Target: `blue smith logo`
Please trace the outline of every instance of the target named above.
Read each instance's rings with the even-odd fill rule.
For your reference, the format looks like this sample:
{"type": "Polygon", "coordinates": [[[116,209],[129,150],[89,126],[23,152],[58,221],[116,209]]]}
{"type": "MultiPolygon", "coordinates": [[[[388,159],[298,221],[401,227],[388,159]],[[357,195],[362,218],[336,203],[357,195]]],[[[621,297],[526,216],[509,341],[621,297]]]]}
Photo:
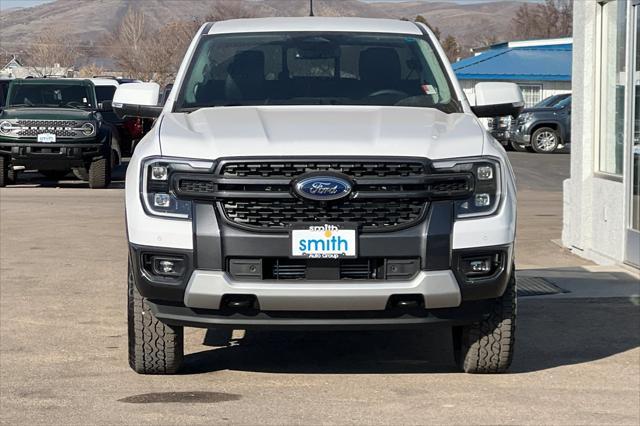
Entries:
{"type": "Polygon", "coordinates": [[[325,252],[341,252],[345,253],[349,251],[349,241],[348,241],[340,236],[333,235],[332,229],[326,229],[323,234],[325,238],[313,238],[301,239],[299,242],[299,250],[302,252],[316,252],[320,253],[325,252]]]}

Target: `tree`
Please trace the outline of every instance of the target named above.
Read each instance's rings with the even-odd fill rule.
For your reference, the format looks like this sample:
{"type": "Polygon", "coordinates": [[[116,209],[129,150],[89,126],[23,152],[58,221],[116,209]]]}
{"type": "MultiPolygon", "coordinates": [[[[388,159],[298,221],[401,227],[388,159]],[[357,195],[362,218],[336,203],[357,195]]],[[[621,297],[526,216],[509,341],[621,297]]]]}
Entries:
{"type": "Polygon", "coordinates": [[[442,43],[442,47],[444,50],[450,62],[456,62],[460,57],[462,50],[455,37],[449,34],[442,43]]]}
{"type": "Polygon", "coordinates": [[[25,65],[30,67],[35,75],[41,77],[59,72],[61,68],[72,68],[84,55],[76,40],[58,31],[53,30],[45,36],[38,37],[27,47],[27,51],[25,57],[25,65]]]}
{"type": "Polygon", "coordinates": [[[439,28],[437,27],[432,27],[422,15],[417,15],[414,21],[419,23],[423,23],[425,25],[433,32],[436,37],[437,41],[441,39],[441,32],[439,28]]]}
{"type": "Polygon", "coordinates": [[[251,18],[256,16],[254,12],[248,7],[246,3],[235,0],[218,0],[213,6],[211,12],[206,17],[206,21],[212,22],[230,19],[251,18]]]}
{"type": "Polygon", "coordinates": [[[132,7],[129,8],[116,32],[111,35],[108,43],[111,47],[111,54],[114,60],[126,74],[132,77],[140,78],[149,70],[145,70],[145,57],[149,54],[145,51],[147,43],[145,37],[147,37],[144,13],[140,10],[132,7]]]}
{"type": "MultiPolygon", "coordinates": [[[[127,76],[145,80],[153,80],[163,85],[172,81],[186,51],[194,35],[203,23],[197,20],[182,20],[171,22],[156,30],[148,29],[144,12],[139,9],[130,7],[118,28],[109,38],[109,43],[112,47],[111,55],[117,64],[127,76]]],[[[235,18],[253,17],[253,12],[243,4],[232,0],[222,0],[215,3],[205,21],[216,21],[235,18]]]]}
{"type": "Polygon", "coordinates": [[[545,0],[545,3],[535,4],[531,4],[525,3],[520,6],[512,20],[512,28],[513,38],[520,39],[549,38],[571,36],[572,28],[573,4],[571,0],[545,0]]]}

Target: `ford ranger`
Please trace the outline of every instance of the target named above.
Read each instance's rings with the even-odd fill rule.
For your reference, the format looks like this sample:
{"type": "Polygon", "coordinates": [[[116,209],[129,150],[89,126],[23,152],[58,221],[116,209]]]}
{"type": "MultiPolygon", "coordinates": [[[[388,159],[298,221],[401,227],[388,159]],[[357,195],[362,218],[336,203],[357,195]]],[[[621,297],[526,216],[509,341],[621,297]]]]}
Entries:
{"type": "Polygon", "coordinates": [[[158,105],[159,85],[152,83],[126,84],[117,89],[112,106],[123,117],[157,118],[156,124],[142,140],[131,159],[126,178],[126,212],[129,253],[128,296],[129,364],[138,374],[169,374],[177,372],[182,364],[184,327],[247,329],[388,329],[444,323],[452,327],[455,358],[463,371],[474,373],[501,373],[509,367],[514,349],[516,302],[514,263],[516,196],[513,172],[503,148],[486,132],[477,117],[516,115],[524,104],[518,87],[509,83],[480,83],[476,88],[476,105],[470,106],[434,34],[423,24],[392,20],[308,17],[229,20],[203,25],[189,47],[164,107],[158,105]]]}

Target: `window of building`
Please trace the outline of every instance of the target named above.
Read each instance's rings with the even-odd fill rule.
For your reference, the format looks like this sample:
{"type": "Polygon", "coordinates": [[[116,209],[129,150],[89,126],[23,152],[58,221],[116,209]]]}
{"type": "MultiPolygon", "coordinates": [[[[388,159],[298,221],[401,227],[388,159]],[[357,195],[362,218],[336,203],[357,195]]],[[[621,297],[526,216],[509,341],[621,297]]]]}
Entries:
{"type": "Polygon", "coordinates": [[[627,77],[626,49],[627,1],[612,1],[602,4],[601,23],[601,33],[600,88],[599,137],[598,162],[597,171],[607,174],[622,175],[624,154],[625,100],[625,93],[627,77]]]}
{"type": "Polygon", "coordinates": [[[526,108],[532,107],[536,104],[542,100],[542,85],[524,84],[520,84],[519,86],[522,92],[526,108]]]}

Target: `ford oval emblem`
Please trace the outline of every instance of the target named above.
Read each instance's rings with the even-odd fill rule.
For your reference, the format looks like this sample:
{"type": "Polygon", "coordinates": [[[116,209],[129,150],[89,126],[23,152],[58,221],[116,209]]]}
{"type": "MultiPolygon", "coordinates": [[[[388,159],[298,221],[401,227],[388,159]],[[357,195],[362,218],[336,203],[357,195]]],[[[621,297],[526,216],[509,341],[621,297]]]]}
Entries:
{"type": "Polygon", "coordinates": [[[302,198],[318,201],[331,201],[341,199],[348,196],[352,191],[353,186],[348,179],[336,176],[324,175],[312,175],[314,176],[303,177],[294,184],[294,192],[302,198]]]}

